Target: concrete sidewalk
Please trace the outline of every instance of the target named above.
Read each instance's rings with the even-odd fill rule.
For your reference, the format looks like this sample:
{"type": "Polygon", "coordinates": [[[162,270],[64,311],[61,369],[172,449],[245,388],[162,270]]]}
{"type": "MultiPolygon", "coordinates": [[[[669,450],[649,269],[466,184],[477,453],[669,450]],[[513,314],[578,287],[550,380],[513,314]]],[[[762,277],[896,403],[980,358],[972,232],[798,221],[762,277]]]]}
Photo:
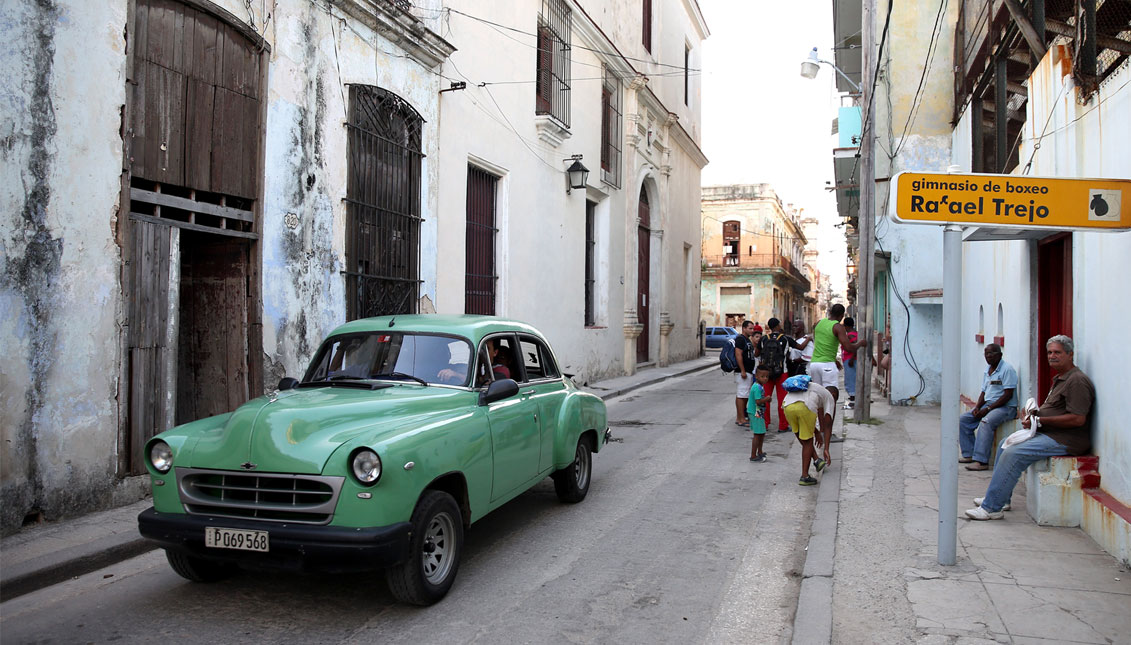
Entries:
{"type": "Polygon", "coordinates": [[[890,407],[880,401],[871,408],[876,425],[844,424],[847,440],[834,446],[834,464],[822,479],[793,637],[794,643],[1098,643],[1131,642],[1131,573],[1079,528],[1039,527],[1026,513],[1024,479],[1017,486],[1004,520],[977,522],[966,519],[962,511],[974,507],[973,498],[983,496],[992,472],[971,472],[959,467],[959,487],[956,566],[940,566],[937,561],[940,409],[936,407],[890,407]]]}
{"type": "MultiPolygon", "coordinates": [[[[157,548],[154,544],[142,538],[137,529],[137,515],[152,505],[148,499],[125,506],[72,519],[33,526],[0,540],[0,600],[4,601],[113,564],[157,548]]],[[[718,366],[717,352],[708,352],[704,357],[663,367],[646,368],[631,376],[625,376],[594,383],[582,388],[606,399],[672,378],[718,366]]]]}

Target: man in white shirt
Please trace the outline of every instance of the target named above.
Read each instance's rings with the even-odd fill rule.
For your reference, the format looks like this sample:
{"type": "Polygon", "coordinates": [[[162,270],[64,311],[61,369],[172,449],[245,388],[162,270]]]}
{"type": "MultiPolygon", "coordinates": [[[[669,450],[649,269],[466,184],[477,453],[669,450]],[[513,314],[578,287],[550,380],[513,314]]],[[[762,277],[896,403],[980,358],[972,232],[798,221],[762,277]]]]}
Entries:
{"type": "MultiPolygon", "coordinates": [[[[818,481],[809,475],[809,469],[811,462],[816,468],[817,472],[821,472],[827,465],[830,460],[829,444],[831,439],[833,414],[836,402],[826,388],[809,382],[807,390],[795,391],[787,389],[787,393],[783,400],[783,411],[791,429],[795,434],[802,446],[802,470],[799,485],[806,486],[815,485],[818,481]],[[815,457],[817,448],[823,448],[823,458],[815,457]],[[819,420],[820,432],[816,432],[819,420]]],[[[807,376],[794,377],[808,380],[807,376]]]]}

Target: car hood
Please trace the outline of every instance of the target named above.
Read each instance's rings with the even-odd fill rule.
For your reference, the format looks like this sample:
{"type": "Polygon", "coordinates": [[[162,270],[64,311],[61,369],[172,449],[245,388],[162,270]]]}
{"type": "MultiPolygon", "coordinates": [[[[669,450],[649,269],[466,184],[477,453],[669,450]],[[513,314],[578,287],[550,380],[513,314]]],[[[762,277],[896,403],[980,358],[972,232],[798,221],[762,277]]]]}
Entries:
{"type": "Polygon", "coordinates": [[[404,385],[375,390],[364,390],[341,387],[306,388],[281,392],[273,397],[261,397],[248,402],[234,411],[223,426],[200,433],[187,461],[179,460],[179,464],[199,468],[231,470],[252,469],[246,464],[254,464],[255,472],[279,472],[309,474],[321,474],[328,458],[341,446],[365,433],[365,441],[375,444],[402,429],[456,415],[477,400],[477,393],[453,389],[404,385]]]}

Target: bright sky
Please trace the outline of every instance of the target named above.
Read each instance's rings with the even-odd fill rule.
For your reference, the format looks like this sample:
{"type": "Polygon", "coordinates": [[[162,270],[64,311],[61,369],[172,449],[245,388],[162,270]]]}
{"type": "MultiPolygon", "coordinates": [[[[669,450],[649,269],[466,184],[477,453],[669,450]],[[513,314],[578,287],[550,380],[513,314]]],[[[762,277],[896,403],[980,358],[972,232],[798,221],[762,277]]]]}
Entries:
{"type": "Polygon", "coordinates": [[[710,162],[702,174],[703,185],[770,183],[783,202],[804,208],[805,214],[819,219],[818,270],[832,276],[833,289],[843,298],[845,291],[845,239],[836,210],[835,194],[824,187],[833,181],[832,150],[836,143],[830,128],[839,105],[831,67],[822,64],[817,79],[809,80],[800,76],[800,63],[815,45],[822,60],[832,60],[832,0],[698,0],[711,34],[703,45],[703,148],[710,162]]]}

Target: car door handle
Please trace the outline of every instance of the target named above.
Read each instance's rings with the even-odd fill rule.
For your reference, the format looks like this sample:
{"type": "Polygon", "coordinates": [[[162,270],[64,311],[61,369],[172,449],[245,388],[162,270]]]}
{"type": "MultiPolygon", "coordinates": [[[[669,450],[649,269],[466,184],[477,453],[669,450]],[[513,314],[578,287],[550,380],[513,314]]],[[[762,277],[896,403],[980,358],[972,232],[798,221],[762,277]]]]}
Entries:
{"type": "Polygon", "coordinates": [[[536,393],[536,389],[532,389],[521,393],[523,394],[521,395],[527,396],[532,395],[536,393]]]}

